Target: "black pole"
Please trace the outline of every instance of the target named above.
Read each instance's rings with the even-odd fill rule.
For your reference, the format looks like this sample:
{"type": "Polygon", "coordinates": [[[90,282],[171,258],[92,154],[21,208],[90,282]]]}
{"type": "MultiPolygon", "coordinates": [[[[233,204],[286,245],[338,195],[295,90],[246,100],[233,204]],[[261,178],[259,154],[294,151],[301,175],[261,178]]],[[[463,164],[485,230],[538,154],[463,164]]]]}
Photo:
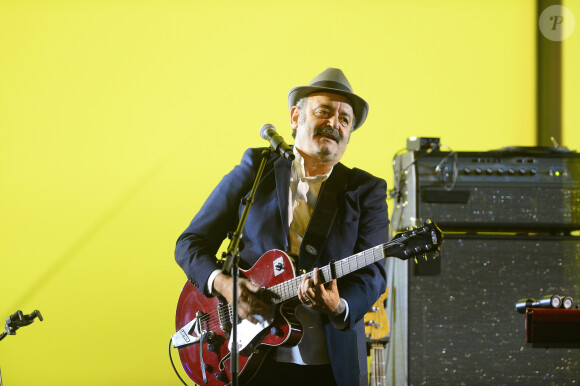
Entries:
{"type": "Polygon", "coordinates": [[[241,239],[243,230],[250,210],[253,203],[256,191],[267,161],[272,151],[272,148],[267,148],[262,153],[261,163],[248,198],[243,198],[244,209],[240,218],[237,228],[234,233],[230,234],[230,242],[224,256],[226,259],[222,267],[222,272],[226,274],[231,274],[233,281],[233,295],[232,306],[233,310],[232,321],[232,345],[230,353],[231,361],[231,373],[232,377],[231,382],[233,386],[238,386],[239,364],[239,353],[237,335],[238,313],[238,292],[239,262],[241,247],[241,239]]]}
{"type": "MultiPolygon", "coordinates": [[[[537,0],[537,9],[535,22],[537,34],[537,75],[536,79],[537,85],[536,107],[537,111],[536,124],[536,146],[553,146],[562,142],[562,41],[552,38],[547,38],[538,27],[540,16],[545,9],[553,5],[561,5],[561,0],[537,0]]],[[[561,33],[561,26],[556,27],[556,22],[554,22],[554,29],[549,32],[555,34],[561,33]]]]}

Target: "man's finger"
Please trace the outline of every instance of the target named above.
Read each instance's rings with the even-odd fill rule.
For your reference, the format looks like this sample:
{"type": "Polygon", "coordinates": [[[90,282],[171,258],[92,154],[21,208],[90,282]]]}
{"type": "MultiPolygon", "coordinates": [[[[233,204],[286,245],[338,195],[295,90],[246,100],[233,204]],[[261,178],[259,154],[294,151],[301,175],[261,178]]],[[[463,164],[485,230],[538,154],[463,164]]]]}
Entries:
{"type": "Polygon", "coordinates": [[[327,291],[328,290],[330,292],[337,292],[337,281],[338,280],[334,279],[328,283],[327,291]]]}
{"type": "Polygon", "coordinates": [[[314,268],[313,275],[313,284],[314,286],[318,286],[320,282],[319,272],[318,268],[314,268]]]}
{"type": "Polygon", "coordinates": [[[314,273],[314,277],[313,284],[316,286],[324,286],[325,283],[322,271],[317,268],[315,268],[314,273]]]}
{"type": "Polygon", "coordinates": [[[249,280],[244,279],[240,279],[240,285],[245,287],[246,288],[250,291],[254,293],[258,292],[261,288],[261,286],[249,280]]]}

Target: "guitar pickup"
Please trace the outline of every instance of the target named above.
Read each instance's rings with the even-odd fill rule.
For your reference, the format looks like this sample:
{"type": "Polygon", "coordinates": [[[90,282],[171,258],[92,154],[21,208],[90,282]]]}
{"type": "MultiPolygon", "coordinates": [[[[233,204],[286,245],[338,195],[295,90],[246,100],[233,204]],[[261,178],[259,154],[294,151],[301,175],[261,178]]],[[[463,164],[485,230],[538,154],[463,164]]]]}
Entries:
{"type": "Polygon", "coordinates": [[[199,342],[201,338],[202,332],[200,328],[200,324],[197,317],[190,322],[186,325],[180,329],[174,334],[172,336],[172,343],[174,348],[184,347],[199,342]],[[193,332],[196,336],[189,334],[193,332]]]}

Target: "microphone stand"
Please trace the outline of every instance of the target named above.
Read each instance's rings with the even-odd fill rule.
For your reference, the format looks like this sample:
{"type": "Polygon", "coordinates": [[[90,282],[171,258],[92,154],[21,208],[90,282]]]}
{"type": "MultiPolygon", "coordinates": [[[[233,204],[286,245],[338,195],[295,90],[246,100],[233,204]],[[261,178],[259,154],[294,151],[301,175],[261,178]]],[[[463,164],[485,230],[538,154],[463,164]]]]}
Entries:
{"type": "MultiPolygon", "coordinates": [[[[21,327],[26,326],[32,323],[37,316],[40,321],[44,321],[40,311],[36,310],[28,315],[23,314],[21,310],[18,311],[6,319],[5,331],[0,334],[0,341],[8,335],[15,335],[17,330],[21,327]]],[[[3,385],[2,381],[1,370],[0,373],[0,386],[3,385]]]]}
{"type": "Polygon", "coordinates": [[[226,251],[221,255],[226,258],[222,267],[222,272],[226,274],[230,274],[233,280],[233,302],[232,306],[233,310],[232,323],[232,345],[230,354],[231,374],[232,377],[231,382],[233,386],[238,386],[239,364],[239,351],[237,335],[238,315],[238,289],[239,267],[240,252],[243,248],[243,244],[241,241],[242,234],[249,212],[254,201],[254,197],[260,180],[262,176],[267,160],[272,152],[272,148],[268,148],[262,151],[261,162],[248,198],[242,198],[242,203],[245,207],[241,216],[236,230],[228,235],[230,242],[226,251]]]}

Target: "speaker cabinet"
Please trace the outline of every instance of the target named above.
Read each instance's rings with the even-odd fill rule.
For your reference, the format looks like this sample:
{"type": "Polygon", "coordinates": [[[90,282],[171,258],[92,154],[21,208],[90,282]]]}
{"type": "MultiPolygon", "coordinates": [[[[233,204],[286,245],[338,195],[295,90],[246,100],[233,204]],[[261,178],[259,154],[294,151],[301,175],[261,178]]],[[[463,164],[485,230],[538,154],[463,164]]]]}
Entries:
{"type": "Polygon", "coordinates": [[[525,314],[516,313],[515,304],[521,298],[537,298],[553,294],[573,296],[576,305],[580,298],[580,237],[560,237],[460,235],[445,234],[438,269],[425,269],[423,274],[412,261],[409,271],[409,308],[408,312],[409,354],[409,385],[476,384],[567,384],[580,383],[580,349],[559,349],[533,348],[526,343],[525,314]]]}

